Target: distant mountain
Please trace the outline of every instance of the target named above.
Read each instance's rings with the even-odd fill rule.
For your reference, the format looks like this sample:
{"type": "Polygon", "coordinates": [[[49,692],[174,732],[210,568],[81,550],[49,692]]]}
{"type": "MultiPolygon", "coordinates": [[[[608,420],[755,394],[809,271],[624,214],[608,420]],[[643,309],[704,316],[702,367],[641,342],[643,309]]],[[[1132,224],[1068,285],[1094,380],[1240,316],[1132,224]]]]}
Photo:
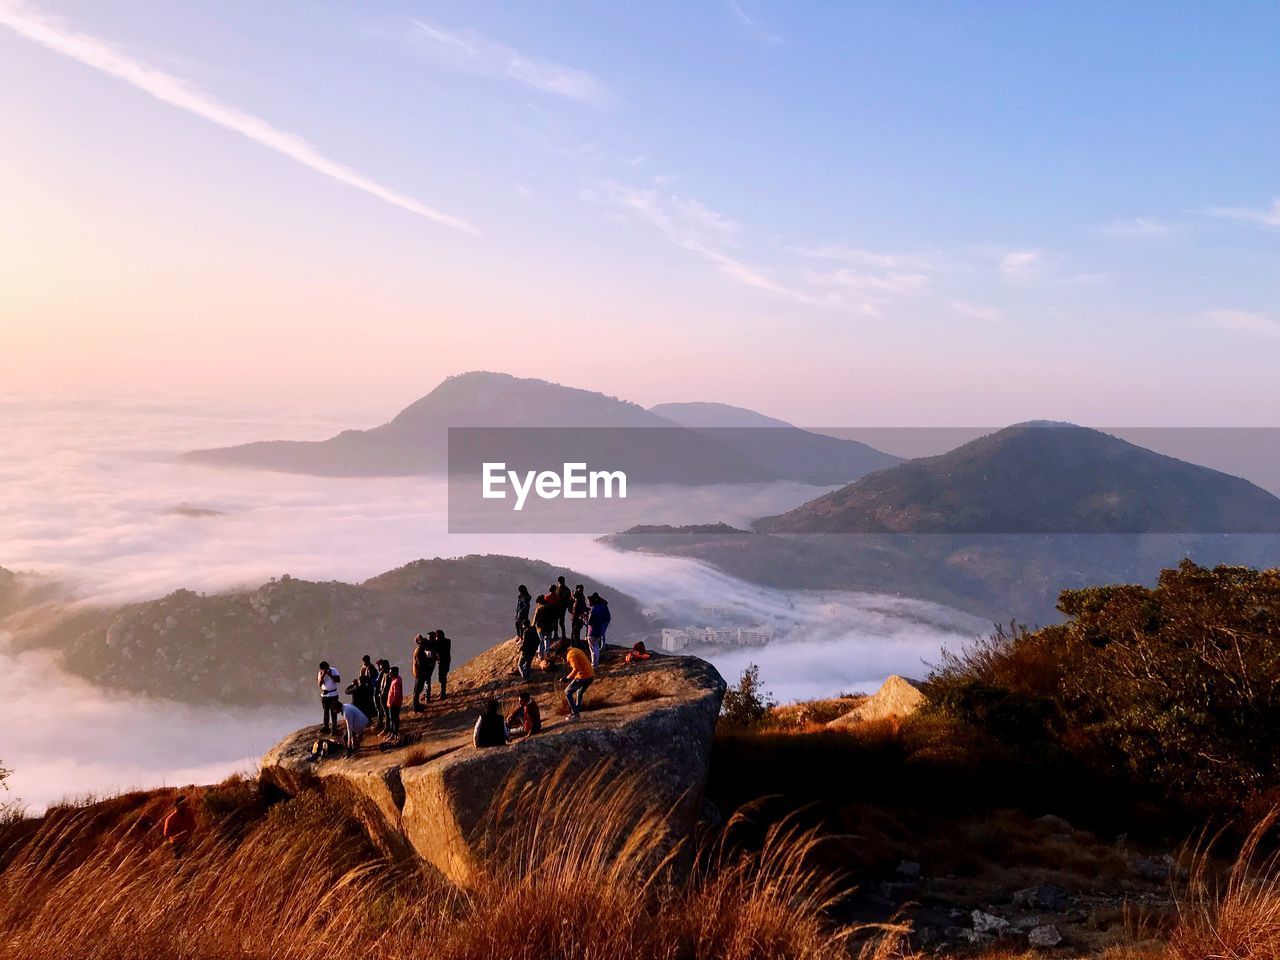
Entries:
{"type": "Polygon", "coordinates": [[[737,453],[758,469],[780,472],[785,478],[818,485],[842,484],[901,463],[901,458],[880,451],[863,443],[805,431],[787,422],[743,408],[714,402],[660,403],[649,411],[685,427],[696,430],[737,453]]]}
{"type": "Polygon", "coordinates": [[[1264,567],[1280,565],[1280,500],[1244,480],[1152,452],[1094,430],[1066,425],[1023,424],[988,435],[940,456],[914,460],[868,476],[784,514],[758,521],[752,533],[725,528],[634,528],[604,539],[618,548],[702,560],[742,578],[782,589],[843,589],[880,591],[939,602],[1001,622],[1012,617],[1041,624],[1059,619],[1054,607],[1060,590],[1114,582],[1153,582],[1160,570],[1188,557],[1208,566],[1222,563],[1264,567]]]}
{"type": "Polygon", "coordinates": [[[536,596],[562,573],[571,585],[583,583],[608,599],[613,617],[611,637],[619,643],[651,638],[656,628],[631,597],[573,571],[511,556],[474,555],[449,559],[418,560],[358,584],[306,581],[285,576],[252,589],[205,595],[182,589],[159,599],[96,612],[72,635],[62,626],[50,635],[24,634],[23,648],[42,646],[57,650],[65,668],[98,684],[145,695],[186,700],[246,703],[297,703],[314,694],[315,666],[326,658],[349,679],[364,653],[389,659],[407,672],[415,634],[442,628],[451,639],[455,666],[513,634],[516,587],[524,582],[536,596]]]}
{"type": "Polygon", "coordinates": [[[592,458],[592,465],[624,470],[632,480],[689,484],[792,480],[825,485],[842,483],[899,461],[862,444],[813,434],[753,413],[753,425],[781,427],[777,430],[688,428],[684,424],[626,401],[595,392],[500,373],[472,372],[449,378],[386,423],[368,430],[348,430],[324,441],[264,441],[187,453],[185,459],[197,462],[327,476],[435,475],[461,463],[492,459],[474,452],[487,442],[502,451],[504,462],[530,466],[592,458]],[[455,449],[449,449],[449,427],[501,428],[501,435],[454,437],[455,449]]]}
{"type": "Polygon", "coordinates": [[[1034,422],[1016,425],[965,444],[945,454],[913,460],[866,477],[778,516],[761,519],[755,528],[776,533],[1038,534],[1087,534],[1280,533],[1280,499],[1241,478],[1165,456],[1096,430],[1065,424],[1034,422]]]}

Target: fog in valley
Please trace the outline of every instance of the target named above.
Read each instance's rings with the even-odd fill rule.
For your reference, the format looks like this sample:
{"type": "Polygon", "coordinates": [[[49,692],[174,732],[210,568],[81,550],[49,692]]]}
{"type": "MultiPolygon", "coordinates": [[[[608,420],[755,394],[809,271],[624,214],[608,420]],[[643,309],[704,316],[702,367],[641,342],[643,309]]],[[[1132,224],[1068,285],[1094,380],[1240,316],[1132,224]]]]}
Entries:
{"type": "MultiPolygon", "coordinates": [[[[420,477],[334,479],[215,468],[179,462],[173,456],[184,449],[275,437],[324,437],[362,418],[348,410],[330,417],[306,411],[248,408],[221,403],[157,403],[135,400],[49,400],[0,396],[0,567],[39,573],[72,585],[84,602],[115,603],[151,599],[178,588],[212,591],[256,584],[283,573],[310,579],[362,580],[417,558],[482,553],[515,554],[572,568],[633,595],[658,618],[681,625],[700,623],[699,607],[731,608],[740,620],[767,628],[776,638],[771,644],[710,656],[730,681],[750,662],[759,663],[765,683],[782,701],[873,687],[891,671],[919,675],[944,645],[962,642],[985,629],[977,619],[930,604],[868,594],[784,592],[753,586],[692,561],[619,553],[584,535],[447,534],[445,481],[420,477]]],[[[0,746],[0,763],[14,770],[10,792],[37,809],[58,799],[139,786],[209,781],[253,766],[257,757],[286,731],[319,718],[307,703],[294,710],[251,711],[182,706],[183,690],[173,690],[174,702],[123,696],[61,673],[46,651],[15,655],[0,633],[0,666],[22,723],[10,724],[0,746]]],[[[681,491],[630,503],[631,522],[746,522],[808,501],[824,488],[783,483],[681,491]]],[[[512,610],[494,610],[494,643],[504,638],[512,610]]],[[[627,641],[627,623],[614,622],[611,640],[627,641]]],[[[384,651],[403,662],[408,651],[384,651]]]]}

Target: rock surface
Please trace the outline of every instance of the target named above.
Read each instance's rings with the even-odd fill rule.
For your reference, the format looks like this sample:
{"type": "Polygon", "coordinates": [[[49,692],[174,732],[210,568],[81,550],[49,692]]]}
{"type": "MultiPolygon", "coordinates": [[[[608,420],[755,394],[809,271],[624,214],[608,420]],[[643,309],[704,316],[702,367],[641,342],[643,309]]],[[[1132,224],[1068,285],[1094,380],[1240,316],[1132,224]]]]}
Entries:
{"type": "Polygon", "coordinates": [[[842,716],[829,722],[826,726],[837,729],[866,721],[906,716],[915,713],[924,702],[920,681],[891,674],[877,692],[861,704],[842,716]]]}
{"type": "Polygon", "coordinates": [[[566,763],[572,773],[609,761],[626,771],[645,771],[652,799],[670,807],[669,828],[673,840],[690,833],[701,809],[712,740],[725,684],[713,666],[697,658],[655,655],[650,661],[628,665],[620,648],[607,648],[579,722],[560,715],[561,685],[549,674],[536,672],[527,685],[513,672],[518,654],[514,640],[488,650],[450,674],[450,698],[433,701],[423,714],[413,714],[407,702],[401,719],[407,745],[387,750],[379,749],[377,735],[369,735],[357,756],[310,761],[309,750],[321,728],[305,728],[284,739],[262,759],[261,780],[292,795],[311,787],[349,797],[363,808],[371,834],[392,855],[421,857],[459,886],[471,886],[484,869],[478,850],[491,800],[511,774],[536,783],[566,763]],[[543,716],[543,732],[505,747],[477,749],[472,746],[472,728],[485,700],[498,698],[509,713],[520,689],[534,693],[543,716]]]}

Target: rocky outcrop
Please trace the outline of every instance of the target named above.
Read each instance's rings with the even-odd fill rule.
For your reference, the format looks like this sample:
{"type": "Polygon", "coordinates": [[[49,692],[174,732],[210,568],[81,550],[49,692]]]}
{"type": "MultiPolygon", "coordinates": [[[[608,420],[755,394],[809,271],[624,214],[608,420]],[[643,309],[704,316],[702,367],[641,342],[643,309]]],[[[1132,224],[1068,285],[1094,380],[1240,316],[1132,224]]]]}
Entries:
{"type": "Polygon", "coordinates": [[[921,682],[897,675],[890,675],[875,694],[847,713],[829,722],[826,726],[837,729],[868,721],[907,716],[916,712],[925,701],[921,682]]]}
{"type": "Polygon", "coordinates": [[[697,658],[654,655],[650,661],[628,665],[620,648],[607,648],[596,682],[589,688],[581,720],[571,721],[561,713],[561,684],[549,674],[537,674],[525,685],[514,672],[517,644],[511,640],[482,654],[451,674],[449,699],[415,715],[406,707],[401,726],[408,742],[397,749],[383,750],[371,735],[357,756],[311,761],[309,749],[319,734],[319,727],[305,728],[284,739],[262,759],[261,780],[290,794],[313,788],[358,800],[373,836],[392,855],[422,858],[459,886],[471,886],[483,870],[484,829],[491,803],[512,776],[534,784],[564,768],[569,777],[609,762],[620,770],[641,772],[654,802],[670,810],[667,821],[672,841],[691,832],[701,807],[711,743],[725,685],[713,666],[697,658]],[[497,697],[509,711],[522,688],[536,695],[545,725],[542,733],[502,748],[475,749],[471,730],[485,700],[497,697]]]}

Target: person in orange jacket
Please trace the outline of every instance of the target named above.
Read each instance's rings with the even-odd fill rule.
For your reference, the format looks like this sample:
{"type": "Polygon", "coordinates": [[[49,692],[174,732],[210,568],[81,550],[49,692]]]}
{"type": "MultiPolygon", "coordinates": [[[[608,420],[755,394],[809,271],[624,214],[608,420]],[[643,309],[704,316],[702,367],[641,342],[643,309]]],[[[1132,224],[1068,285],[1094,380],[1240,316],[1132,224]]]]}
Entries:
{"type": "Polygon", "coordinates": [[[580,719],[584,694],[594,679],[594,671],[590,657],[580,649],[570,645],[569,641],[561,641],[557,651],[564,656],[570,670],[564,695],[570,711],[570,720],[580,719]]]}
{"type": "Polygon", "coordinates": [[[196,826],[195,814],[191,809],[184,794],[175,798],[173,810],[166,816],[162,824],[162,833],[165,840],[170,846],[175,859],[179,858],[193,834],[196,826]]]}
{"type": "Polygon", "coordinates": [[[403,682],[399,674],[399,666],[391,666],[390,671],[391,675],[388,687],[386,704],[388,713],[388,734],[398,735],[400,731],[400,715],[403,698],[403,682]]]}

